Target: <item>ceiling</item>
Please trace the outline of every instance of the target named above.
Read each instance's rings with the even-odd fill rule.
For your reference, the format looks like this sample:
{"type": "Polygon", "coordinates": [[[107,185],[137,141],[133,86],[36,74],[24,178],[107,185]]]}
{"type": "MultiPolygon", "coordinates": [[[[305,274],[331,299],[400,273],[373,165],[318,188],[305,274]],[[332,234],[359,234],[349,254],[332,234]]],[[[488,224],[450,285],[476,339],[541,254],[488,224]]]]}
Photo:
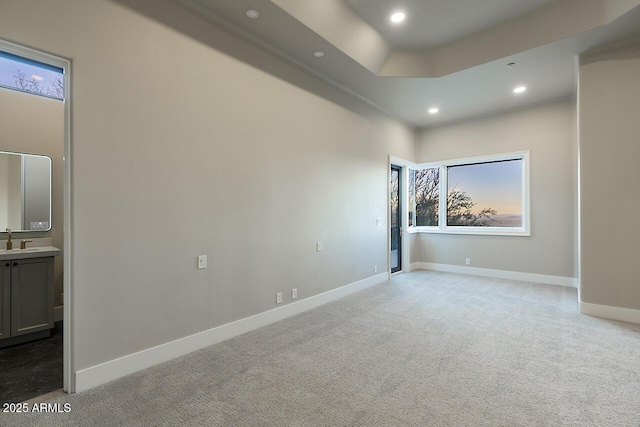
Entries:
{"type": "Polygon", "coordinates": [[[443,0],[438,1],[408,0],[391,1],[386,0],[344,0],[352,9],[382,35],[393,47],[410,48],[429,48],[450,42],[535,10],[555,0],[548,0],[443,0]],[[390,22],[389,15],[396,11],[402,11],[409,14],[401,27],[390,22]]]}
{"type": "Polygon", "coordinates": [[[206,20],[227,30],[348,92],[390,115],[414,127],[429,127],[497,113],[575,95],[576,89],[578,55],[597,47],[640,36],[640,0],[477,0],[169,0],[206,20]],[[398,9],[406,13],[405,22],[393,25],[388,18],[398,9]],[[251,8],[261,13],[257,19],[247,18],[246,13],[251,8]],[[519,85],[527,86],[527,92],[517,95],[512,90],[519,85]],[[326,53],[321,59],[312,56],[317,50],[326,53]],[[428,114],[429,108],[439,108],[438,114],[428,114]]]}

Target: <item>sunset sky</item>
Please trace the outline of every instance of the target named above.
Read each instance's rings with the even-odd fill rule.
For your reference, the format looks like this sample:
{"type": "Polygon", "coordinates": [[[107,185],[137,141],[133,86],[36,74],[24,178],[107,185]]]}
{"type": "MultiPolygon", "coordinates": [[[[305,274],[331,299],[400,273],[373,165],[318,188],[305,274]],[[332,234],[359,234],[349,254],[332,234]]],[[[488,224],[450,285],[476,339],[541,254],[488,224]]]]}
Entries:
{"type": "Polygon", "coordinates": [[[522,160],[509,161],[450,167],[448,171],[448,189],[451,190],[455,187],[459,190],[467,193],[476,204],[473,209],[474,214],[485,208],[495,209],[500,214],[507,214],[522,215],[522,160]]]}

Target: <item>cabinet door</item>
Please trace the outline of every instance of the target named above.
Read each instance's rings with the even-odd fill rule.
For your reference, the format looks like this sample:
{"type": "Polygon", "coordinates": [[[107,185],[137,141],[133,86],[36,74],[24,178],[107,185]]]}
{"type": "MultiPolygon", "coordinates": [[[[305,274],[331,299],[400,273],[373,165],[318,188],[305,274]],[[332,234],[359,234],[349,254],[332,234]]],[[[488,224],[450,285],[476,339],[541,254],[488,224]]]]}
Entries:
{"type": "Polygon", "coordinates": [[[12,261],[11,288],[11,336],[17,336],[53,328],[53,257],[42,258],[26,259],[12,261]]]}
{"type": "Polygon", "coordinates": [[[0,261],[0,339],[9,338],[11,330],[10,327],[10,291],[11,285],[10,281],[11,275],[11,265],[9,261],[0,261]]]}

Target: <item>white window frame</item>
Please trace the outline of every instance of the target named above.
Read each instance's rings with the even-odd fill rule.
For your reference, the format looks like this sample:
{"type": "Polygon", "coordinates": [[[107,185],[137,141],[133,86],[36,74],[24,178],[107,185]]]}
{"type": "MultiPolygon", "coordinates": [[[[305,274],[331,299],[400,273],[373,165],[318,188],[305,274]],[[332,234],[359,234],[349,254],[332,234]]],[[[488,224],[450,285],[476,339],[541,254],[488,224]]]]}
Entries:
{"type": "MultiPolygon", "coordinates": [[[[461,234],[466,235],[531,236],[530,223],[530,155],[528,150],[517,152],[448,160],[428,163],[414,164],[408,167],[415,170],[434,168],[439,168],[440,172],[439,207],[439,217],[438,226],[413,226],[408,228],[409,233],[461,234]],[[503,161],[522,160],[523,164],[522,173],[522,227],[452,226],[447,226],[447,202],[448,184],[447,167],[503,161]]],[[[415,206],[413,210],[415,216],[415,206]]]]}

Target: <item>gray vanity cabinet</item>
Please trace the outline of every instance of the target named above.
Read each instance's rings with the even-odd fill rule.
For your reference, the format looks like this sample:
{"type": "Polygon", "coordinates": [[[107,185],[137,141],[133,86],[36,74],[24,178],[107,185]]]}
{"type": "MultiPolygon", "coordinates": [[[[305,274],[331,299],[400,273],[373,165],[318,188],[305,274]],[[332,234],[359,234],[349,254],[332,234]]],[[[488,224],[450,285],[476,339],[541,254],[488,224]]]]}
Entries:
{"type": "Polygon", "coordinates": [[[10,296],[11,282],[11,264],[6,261],[1,261],[0,264],[0,340],[9,338],[11,334],[10,324],[11,306],[10,296]]]}
{"type": "Polygon", "coordinates": [[[1,285],[2,292],[0,320],[2,322],[0,328],[0,339],[8,338],[12,339],[30,334],[50,330],[54,325],[53,302],[53,257],[41,257],[0,261],[0,268],[2,281],[1,285]]]}
{"type": "Polygon", "coordinates": [[[38,258],[15,260],[12,264],[11,291],[11,333],[12,337],[50,329],[54,327],[53,298],[53,256],[44,258],[38,258]]]}

